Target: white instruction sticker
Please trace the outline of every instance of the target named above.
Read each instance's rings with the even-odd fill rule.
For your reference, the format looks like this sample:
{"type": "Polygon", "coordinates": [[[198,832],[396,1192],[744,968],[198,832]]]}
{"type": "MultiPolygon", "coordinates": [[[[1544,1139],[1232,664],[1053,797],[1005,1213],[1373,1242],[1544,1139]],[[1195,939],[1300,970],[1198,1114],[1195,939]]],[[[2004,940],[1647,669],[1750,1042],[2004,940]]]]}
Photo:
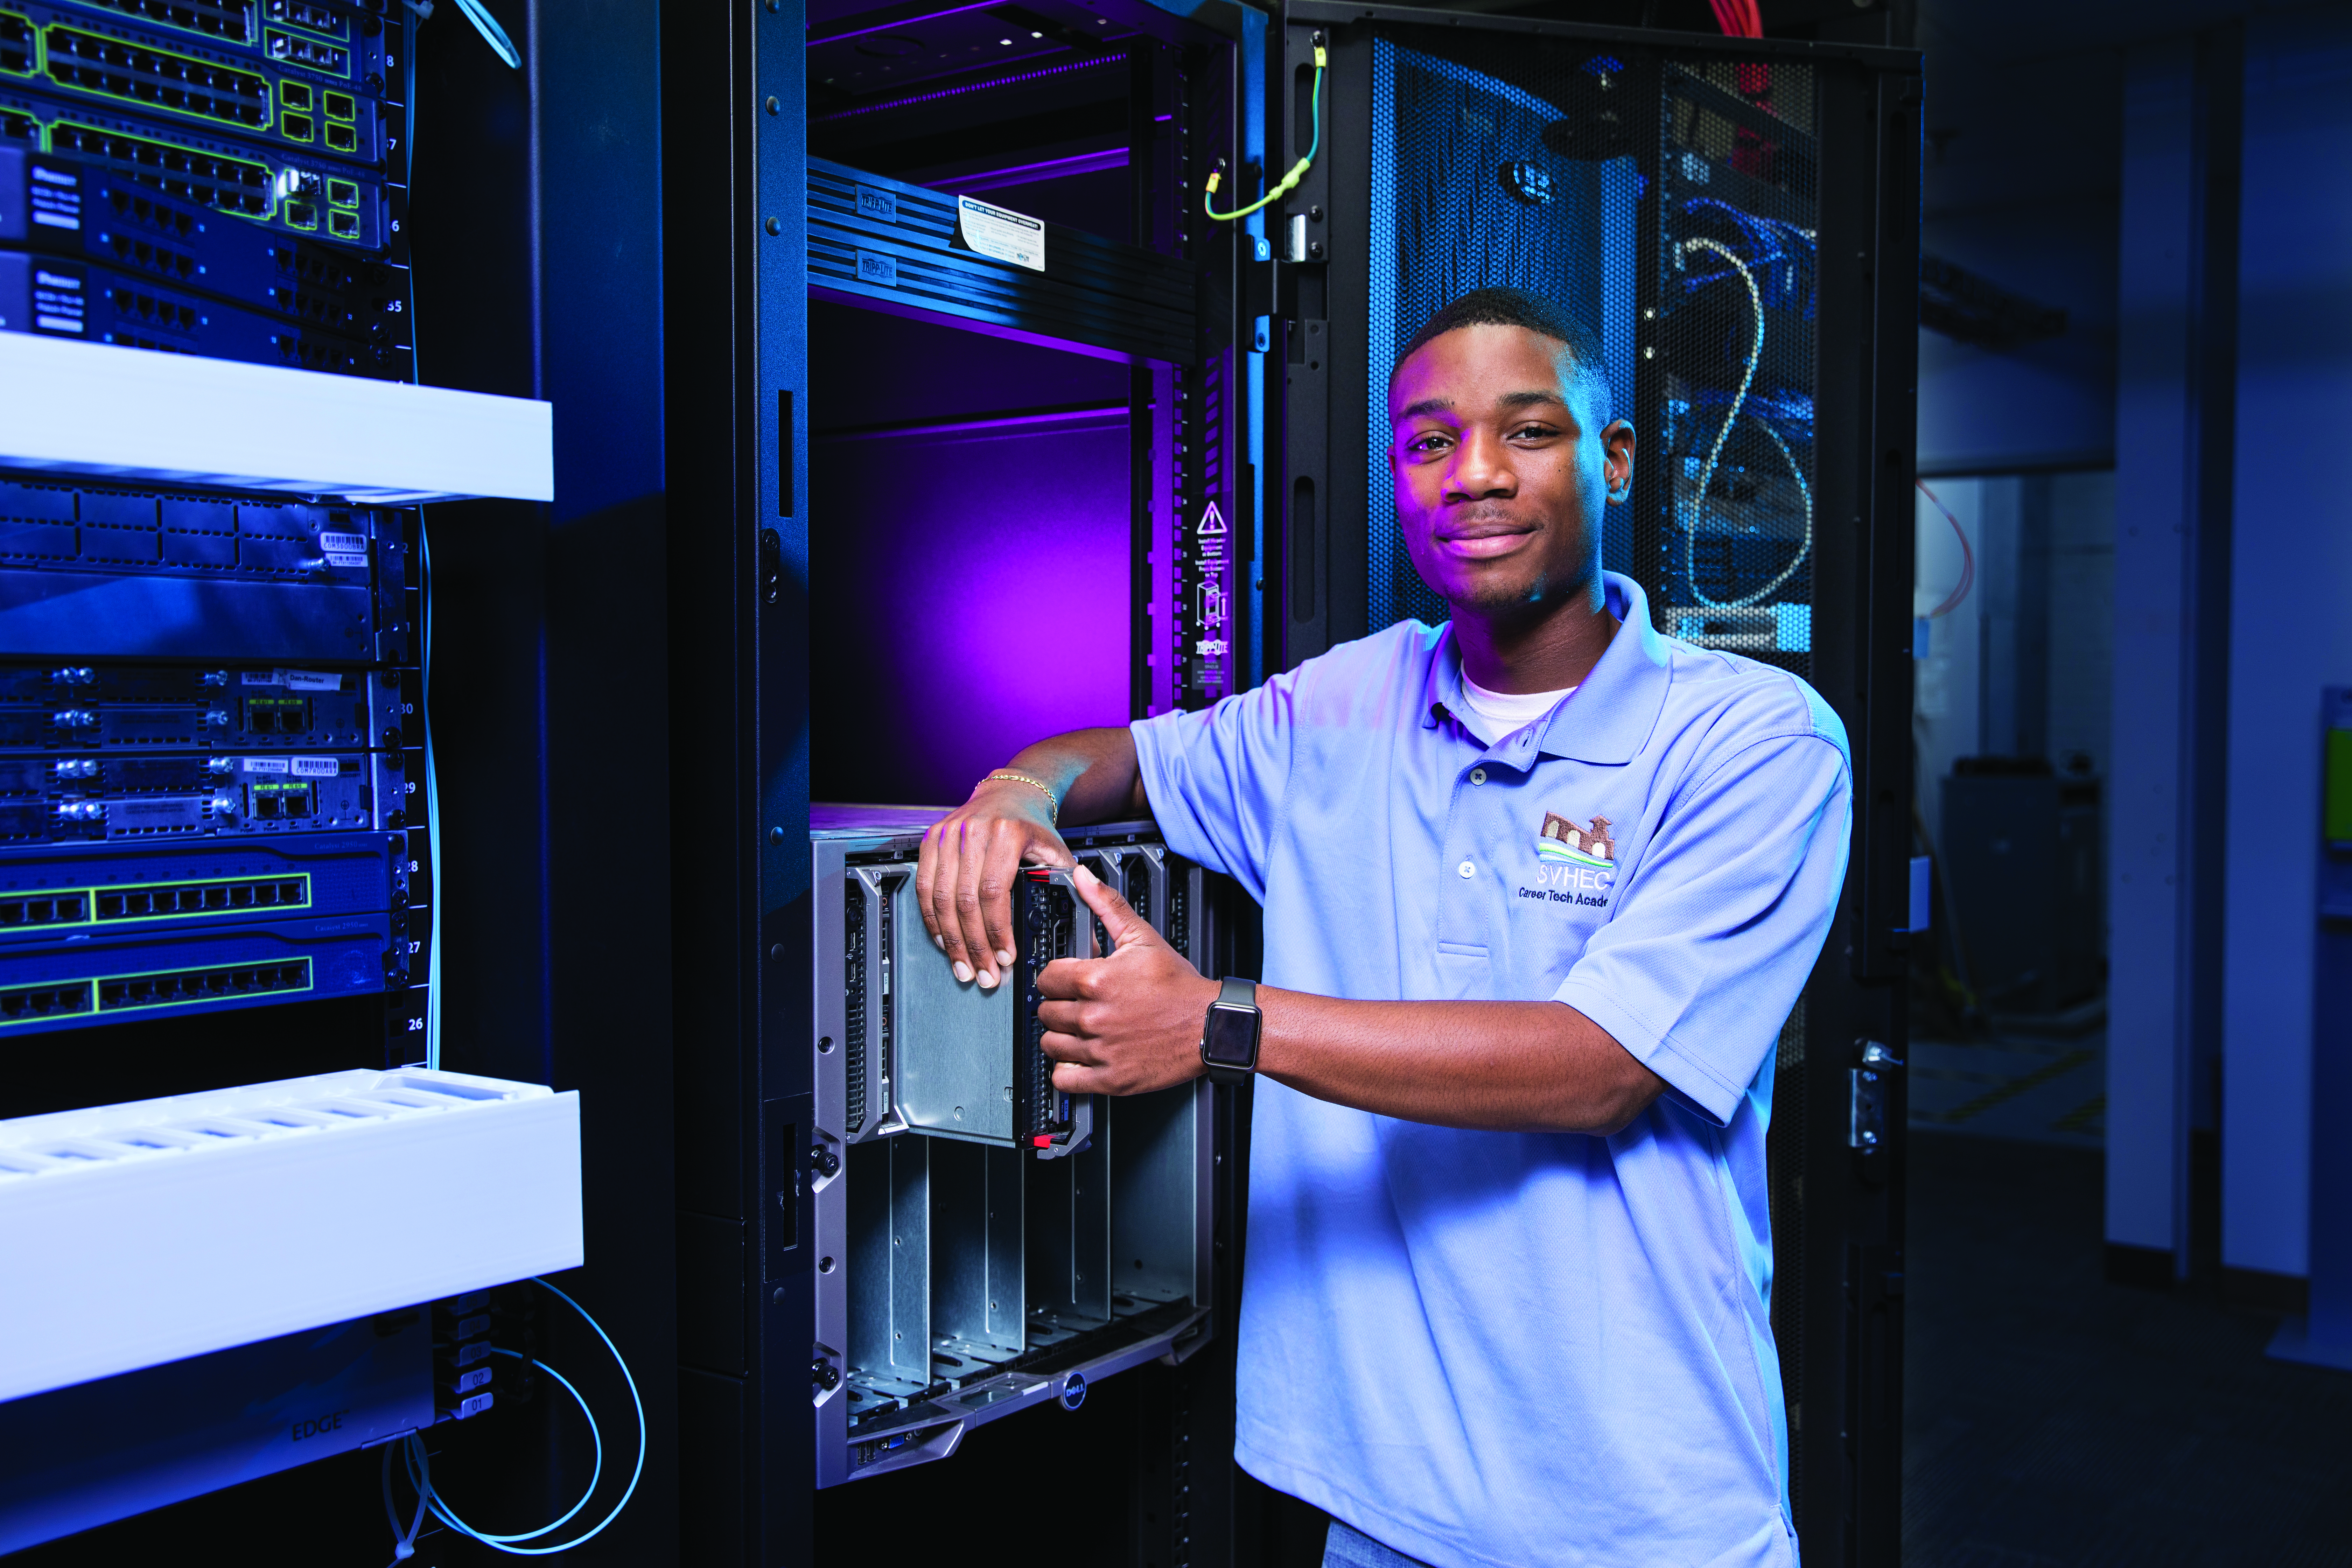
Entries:
{"type": "Polygon", "coordinates": [[[965,243],[975,252],[1041,272],[1045,269],[1045,237],[1041,221],[968,196],[958,196],[960,228],[965,243]]]}
{"type": "Polygon", "coordinates": [[[369,563],[365,555],[333,552],[327,552],[324,556],[325,563],[331,567],[341,569],[357,568],[364,569],[369,563]]]}
{"type": "Polygon", "coordinates": [[[338,673],[287,669],[282,672],[284,685],[290,689],[337,691],[341,689],[341,677],[338,673]]]}
{"type": "Polygon", "coordinates": [[[240,772],[247,773],[265,773],[284,774],[289,773],[289,759],[282,757],[261,757],[248,756],[240,760],[240,772]]]}
{"type": "Polygon", "coordinates": [[[340,772],[340,760],[332,757],[297,756],[290,759],[293,775],[299,777],[336,777],[340,772]]]}

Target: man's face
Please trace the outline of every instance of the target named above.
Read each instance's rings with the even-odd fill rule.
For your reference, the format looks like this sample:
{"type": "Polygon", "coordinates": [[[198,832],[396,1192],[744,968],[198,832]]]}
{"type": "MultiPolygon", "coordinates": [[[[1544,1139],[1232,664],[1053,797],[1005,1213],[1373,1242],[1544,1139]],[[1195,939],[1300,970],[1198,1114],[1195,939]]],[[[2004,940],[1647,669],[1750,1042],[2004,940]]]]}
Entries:
{"type": "Polygon", "coordinates": [[[1392,434],[1390,450],[1400,521],[1411,560],[1428,585],[1457,610],[1494,618],[1596,591],[1598,527],[1602,507],[1630,482],[1634,432],[1622,420],[1594,431],[1563,344],[1526,328],[1475,324],[1446,332],[1421,347],[1398,370],[1388,395],[1392,434]]]}

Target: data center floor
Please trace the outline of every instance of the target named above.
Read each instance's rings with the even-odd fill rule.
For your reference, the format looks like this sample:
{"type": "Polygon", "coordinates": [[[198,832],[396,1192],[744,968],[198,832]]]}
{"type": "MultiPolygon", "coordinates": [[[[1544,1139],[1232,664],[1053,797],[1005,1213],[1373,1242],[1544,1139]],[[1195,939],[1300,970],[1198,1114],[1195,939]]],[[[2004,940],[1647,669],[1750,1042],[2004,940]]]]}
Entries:
{"type": "Polygon", "coordinates": [[[1927,1131],[1914,1125],[1910,1159],[1904,1559],[1908,1568],[2074,1568],[2074,1564],[2352,1565],[2352,1375],[2266,1359],[2275,1315],[2224,1305],[2212,1272],[2168,1292],[2109,1284],[2103,1277],[2101,1157],[2079,1149],[1927,1131]]]}

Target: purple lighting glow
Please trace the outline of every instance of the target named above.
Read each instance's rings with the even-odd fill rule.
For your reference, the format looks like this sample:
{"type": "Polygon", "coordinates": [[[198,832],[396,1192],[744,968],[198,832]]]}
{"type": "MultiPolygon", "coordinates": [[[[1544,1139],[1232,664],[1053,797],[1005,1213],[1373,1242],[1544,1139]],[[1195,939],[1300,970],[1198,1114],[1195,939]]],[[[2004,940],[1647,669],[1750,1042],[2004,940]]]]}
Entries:
{"type": "Polygon", "coordinates": [[[962,802],[974,783],[1031,741],[1072,728],[1125,723],[1129,706],[1129,446],[1125,409],[1077,418],[988,419],[983,427],[872,433],[819,440],[813,452],[812,560],[813,792],[819,799],[911,804],[962,802]]]}

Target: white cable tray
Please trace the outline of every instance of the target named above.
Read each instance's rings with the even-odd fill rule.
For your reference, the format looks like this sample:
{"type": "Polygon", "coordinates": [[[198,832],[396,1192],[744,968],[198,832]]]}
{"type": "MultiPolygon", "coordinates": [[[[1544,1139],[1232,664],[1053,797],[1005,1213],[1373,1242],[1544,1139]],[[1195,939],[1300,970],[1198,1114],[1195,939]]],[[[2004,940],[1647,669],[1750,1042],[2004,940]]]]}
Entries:
{"type": "Polygon", "coordinates": [[[545,402],[0,331],[0,467],[55,470],[131,481],[290,492],[398,505],[483,497],[552,500],[551,405],[545,402]]]}
{"type": "Polygon", "coordinates": [[[352,1071],[0,1121],[0,1401],[578,1266],[583,1261],[577,1093],[469,1075],[414,1068],[352,1071]]]}

